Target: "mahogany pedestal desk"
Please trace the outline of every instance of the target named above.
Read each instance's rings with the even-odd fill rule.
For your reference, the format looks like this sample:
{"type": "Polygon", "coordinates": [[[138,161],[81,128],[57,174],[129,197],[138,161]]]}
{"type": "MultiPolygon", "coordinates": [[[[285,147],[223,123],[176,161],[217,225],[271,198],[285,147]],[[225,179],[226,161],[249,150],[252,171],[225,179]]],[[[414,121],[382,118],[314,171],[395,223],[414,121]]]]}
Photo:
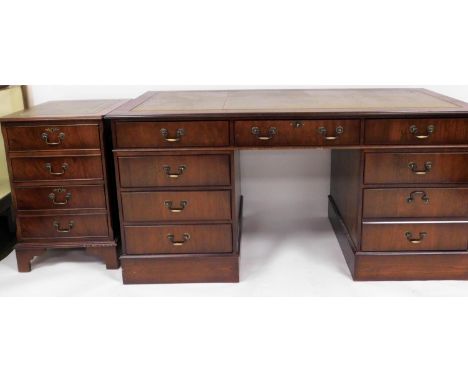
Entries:
{"type": "MultiPolygon", "coordinates": [[[[116,193],[105,194],[111,200],[117,197],[122,249],[123,283],[235,282],[239,281],[239,253],[241,236],[242,200],[240,186],[239,149],[326,147],[332,149],[329,217],[354,280],[397,280],[468,279],[468,104],[422,89],[337,89],[331,90],[262,90],[149,92],[116,108],[103,117],[111,129],[114,161],[116,193]]],[[[5,142],[9,142],[9,158],[21,236],[53,237],[74,229],[68,221],[57,220],[58,228],[49,227],[51,220],[20,208],[19,201],[44,204],[52,190],[42,191],[45,186],[65,186],[47,181],[34,191],[37,199],[31,197],[29,187],[35,187],[35,171],[45,171],[37,164],[37,158],[25,158],[21,151],[26,138],[31,141],[31,150],[37,150],[37,137],[44,132],[29,123],[25,137],[16,141],[13,134],[16,122],[9,120],[4,127],[5,142]]],[[[89,202],[102,201],[103,176],[100,170],[89,188],[89,202]]],[[[53,163],[50,172],[67,172],[61,165],[66,160],[53,161],[45,154],[38,152],[42,162],[53,163]]],[[[83,155],[87,142],[85,133],[77,146],[70,147],[83,155]]],[[[81,223],[83,206],[76,206],[76,228],[81,223]]],[[[103,203],[101,220],[110,226],[103,203]]],[[[65,203],[66,195],[57,195],[53,200],[65,203]]],[[[98,168],[91,164],[86,166],[88,172],[98,168]]],[[[60,143],[60,136],[54,136],[54,142],[60,143]]]]}
{"type": "Polygon", "coordinates": [[[269,148],[330,147],[332,151],[329,216],[353,278],[362,280],[468,279],[468,104],[422,89],[352,89],[346,90],[268,90],[149,92],[109,113],[112,129],[123,252],[121,259],[124,283],[215,282],[235,282],[239,280],[239,255],[242,209],[242,199],[240,195],[239,150],[245,148],[269,148]]]}

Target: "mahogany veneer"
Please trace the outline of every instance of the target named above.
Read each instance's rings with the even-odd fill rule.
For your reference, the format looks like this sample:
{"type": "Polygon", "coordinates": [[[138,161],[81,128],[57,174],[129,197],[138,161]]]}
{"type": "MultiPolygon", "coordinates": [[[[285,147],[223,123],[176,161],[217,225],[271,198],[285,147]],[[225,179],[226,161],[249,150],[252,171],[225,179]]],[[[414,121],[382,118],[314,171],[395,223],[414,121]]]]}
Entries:
{"type": "Polygon", "coordinates": [[[111,212],[114,208],[113,197],[109,192],[113,182],[107,175],[113,175],[112,169],[108,171],[108,158],[109,148],[106,142],[108,135],[102,118],[107,113],[124,102],[113,100],[99,100],[97,101],[70,101],[50,102],[1,118],[3,134],[7,152],[14,207],[16,211],[17,233],[18,242],[16,249],[19,272],[27,272],[31,270],[31,260],[35,257],[44,254],[47,249],[62,248],[86,248],[89,255],[100,257],[109,269],[119,268],[119,264],[111,216],[111,212]]]}

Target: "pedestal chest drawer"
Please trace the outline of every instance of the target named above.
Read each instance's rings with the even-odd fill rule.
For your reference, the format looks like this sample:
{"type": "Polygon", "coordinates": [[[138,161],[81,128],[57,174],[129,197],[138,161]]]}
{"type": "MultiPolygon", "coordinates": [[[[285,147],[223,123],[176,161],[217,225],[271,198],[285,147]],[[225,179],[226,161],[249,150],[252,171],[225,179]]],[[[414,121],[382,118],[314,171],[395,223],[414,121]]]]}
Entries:
{"type": "Polygon", "coordinates": [[[441,153],[365,153],[365,164],[364,183],[369,184],[422,183],[468,183],[468,153],[453,152],[441,153]]]}
{"type": "Polygon", "coordinates": [[[5,130],[7,137],[10,151],[47,150],[80,149],[100,149],[100,136],[98,124],[84,124],[65,125],[59,124],[46,124],[20,125],[9,127],[5,130]]]}
{"type": "Polygon", "coordinates": [[[170,192],[122,192],[121,197],[123,219],[127,222],[160,221],[182,221],[205,220],[231,220],[231,195],[230,191],[172,191],[170,192]]]}
{"type": "Polygon", "coordinates": [[[20,157],[11,158],[12,178],[14,182],[23,181],[47,181],[70,180],[103,179],[103,168],[100,154],[95,156],[71,156],[49,157],[20,157]]]}
{"type": "Polygon", "coordinates": [[[362,233],[362,251],[435,251],[439,250],[450,251],[460,250],[464,251],[468,249],[468,223],[431,223],[420,222],[416,223],[381,223],[363,224],[362,233]]]}
{"type": "Polygon", "coordinates": [[[256,121],[235,121],[235,143],[239,146],[315,146],[328,145],[332,146],[337,145],[358,145],[360,140],[360,120],[299,120],[295,121],[281,120],[260,120],[256,121]]]}
{"type": "Polygon", "coordinates": [[[226,121],[197,121],[193,122],[116,122],[115,127],[115,139],[117,148],[168,148],[191,147],[200,147],[207,146],[211,147],[224,146],[228,146],[230,142],[229,137],[229,123],[226,121]]]}
{"type": "Polygon", "coordinates": [[[105,190],[103,185],[77,186],[70,186],[49,186],[27,187],[16,187],[15,191],[17,208],[20,211],[58,209],[93,209],[97,208],[106,209],[106,199],[105,190]]]}
{"type": "Polygon", "coordinates": [[[468,188],[433,188],[421,187],[419,188],[405,188],[365,189],[363,197],[363,218],[395,218],[399,217],[416,218],[432,217],[445,218],[468,217],[468,188]]]}
{"type": "Polygon", "coordinates": [[[109,235],[107,214],[93,214],[91,215],[65,215],[43,216],[22,216],[18,217],[19,227],[19,234],[22,239],[33,239],[56,238],[60,239],[69,238],[84,238],[99,237],[104,238],[109,235]]]}
{"type": "Polygon", "coordinates": [[[232,228],[230,224],[222,224],[212,225],[205,224],[201,225],[171,225],[149,226],[126,226],[124,229],[127,253],[128,255],[147,254],[171,254],[210,253],[227,253],[232,252],[232,228]]]}
{"type": "Polygon", "coordinates": [[[121,187],[165,187],[198,186],[227,186],[231,184],[230,177],[230,160],[229,155],[154,155],[152,156],[118,157],[118,163],[121,187]]]}
{"type": "Polygon", "coordinates": [[[468,144],[468,119],[371,119],[365,121],[365,137],[364,139],[366,144],[383,144],[402,145],[415,144],[428,145],[441,144],[445,145],[464,144],[468,144]]]}

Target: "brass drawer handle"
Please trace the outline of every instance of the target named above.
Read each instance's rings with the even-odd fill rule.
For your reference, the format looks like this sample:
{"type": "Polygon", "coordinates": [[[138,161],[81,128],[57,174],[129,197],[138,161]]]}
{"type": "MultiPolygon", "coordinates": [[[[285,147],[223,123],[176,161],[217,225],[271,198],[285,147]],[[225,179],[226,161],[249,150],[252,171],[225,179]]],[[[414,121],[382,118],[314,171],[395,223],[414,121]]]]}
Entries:
{"type": "Polygon", "coordinates": [[[58,221],[54,221],[54,223],[53,224],[57,232],[62,233],[68,233],[71,231],[74,226],[74,221],[70,221],[68,224],[68,228],[65,229],[61,228],[60,224],[58,221]]]}
{"type": "Polygon", "coordinates": [[[422,242],[427,236],[427,233],[425,232],[420,232],[418,238],[414,238],[411,232],[409,232],[409,231],[405,233],[405,235],[408,241],[413,244],[418,244],[422,242]]]}
{"type": "Polygon", "coordinates": [[[341,126],[337,126],[335,130],[335,134],[334,136],[330,136],[329,137],[327,128],[323,127],[319,127],[318,130],[319,134],[321,134],[324,139],[327,140],[336,140],[340,137],[339,136],[343,134],[344,130],[345,129],[341,126]]]}
{"type": "Polygon", "coordinates": [[[435,127],[436,126],[432,125],[427,126],[425,135],[418,134],[418,129],[416,125],[411,125],[409,128],[410,133],[418,139],[426,139],[430,137],[433,133],[435,131],[435,127]]]}
{"type": "Polygon", "coordinates": [[[59,189],[54,189],[53,192],[48,195],[48,197],[52,202],[55,205],[67,205],[70,200],[72,196],[72,194],[65,189],[63,188],[57,188],[59,189]],[[58,202],[56,199],[56,193],[66,193],[65,196],[64,201],[62,202],[58,202]]]}
{"type": "Polygon", "coordinates": [[[162,128],[160,131],[161,134],[163,138],[166,142],[168,142],[172,143],[181,141],[181,137],[185,135],[185,130],[182,128],[178,128],[176,131],[176,136],[175,138],[171,138],[170,139],[168,130],[166,128],[162,128]]]}
{"type": "Polygon", "coordinates": [[[171,201],[166,201],[165,200],[164,205],[170,212],[175,213],[179,213],[183,211],[187,206],[189,202],[184,200],[179,203],[180,207],[173,207],[173,202],[171,201]]]}
{"type": "Polygon", "coordinates": [[[421,195],[421,200],[426,204],[430,203],[429,202],[429,197],[428,197],[426,192],[424,191],[413,191],[413,193],[412,191],[407,199],[406,198],[407,203],[413,203],[417,195],[421,195]]]}
{"type": "Polygon", "coordinates": [[[62,132],[58,134],[58,141],[54,142],[50,142],[49,139],[49,133],[47,132],[45,132],[41,134],[42,141],[43,140],[44,140],[46,144],[51,146],[60,145],[63,141],[65,137],[65,133],[62,132]]]}
{"type": "Polygon", "coordinates": [[[417,175],[425,175],[431,171],[432,167],[432,162],[428,161],[424,163],[424,170],[418,170],[418,167],[416,163],[415,162],[411,162],[408,164],[409,170],[410,168],[412,172],[417,175]]]}
{"type": "Polygon", "coordinates": [[[175,236],[172,234],[168,234],[167,236],[168,240],[172,243],[173,246],[183,246],[186,242],[190,240],[190,236],[188,233],[184,233],[183,236],[183,240],[179,241],[177,241],[175,240],[175,236]]]}
{"type": "Polygon", "coordinates": [[[178,171],[173,173],[171,171],[171,167],[166,165],[166,166],[163,167],[163,169],[167,177],[173,179],[179,178],[184,172],[187,168],[187,166],[186,165],[182,165],[178,166],[178,171]]]}
{"type": "Polygon", "coordinates": [[[265,141],[271,140],[277,133],[277,128],[275,127],[270,127],[268,131],[268,134],[269,135],[265,136],[260,135],[260,131],[261,132],[259,127],[254,126],[253,128],[252,126],[251,132],[258,140],[265,141]]]}
{"type": "Polygon", "coordinates": [[[68,169],[68,165],[67,163],[63,163],[61,167],[62,168],[62,172],[54,172],[52,169],[52,164],[50,163],[45,163],[45,167],[48,171],[50,175],[60,176],[65,174],[66,170],[68,169]]]}

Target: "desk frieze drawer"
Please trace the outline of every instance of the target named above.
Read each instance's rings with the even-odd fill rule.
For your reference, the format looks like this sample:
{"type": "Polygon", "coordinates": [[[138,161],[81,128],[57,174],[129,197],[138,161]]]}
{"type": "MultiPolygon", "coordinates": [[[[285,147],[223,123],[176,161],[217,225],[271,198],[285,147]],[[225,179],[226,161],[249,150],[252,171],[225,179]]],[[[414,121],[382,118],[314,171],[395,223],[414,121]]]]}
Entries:
{"type": "Polygon", "coordinates": [[[396,218],[400,217],[413,218],[437,217],[442,218],[447,218],[468,217],[468,188],[437,188],[417,187],[415,188],[402,188],[368,189],[364,190],[363,203],[363,218],[396,218]]]}
{"type": "Polygon", "coordinates": [[[43,216],[18,216],[19,225],[18,232],[19,237],[23,239],[48,239],[87,238],[97,237],[102,238],[108,237],[109,233],[107,215],[103,214],[82,215],[65,215],[43,216]]]}
{"type": "Polygon", "coordinates": [[[416,223],[364,223],[362,230],[362,242],[361,246],[363,251],[423,251],[438,250],[449,251],[462,250],[464,251],[468,249],[468,223],[464,222],[456,223],[429,223],[420,222],[416,223]]]}
{"type": "Polygon", "coordinates": [[[117,148],[169,148],[192,147],[212,147],[229,146],[230,142],[229,135],[229,123],[226,121],[189,121],[185,122],[115,122],[115,139],[117,148]]]}
{"type": "Polygon", "coordinates": [[[14,182],[27,181],[51,181],[74,180],[94,179],[99,180],[103,179],[103,168],[100,154],[95,156],[71,156],[49,157],[23,157],[11,158],[12,177],[14,182]]]}
{"type": "Polygon", "coordinates": [[[171,221],[182,221],[231,220],[231,195],[230,191],[173,191],[169,192],[159,191],[153,192],[122,192],[121,197],[123,220],[127,222],[171,221]]]}
{"type": "Polygon", "coordinates": [[[82,149],[100,149],[100,133],[98,124],[77,124],[73,125],[51,124],[36,124],[32,125],[20,125],[10,126],[5,129],[7,137],[10,151],[47,150],[82,149]]]}
{"type": "Polygon", "coordinates": [[[126,243],[126,255],[163,254],[223,253],[228,253],[232,252],[232,228],[230,224],[203,224],[201,225],[169,225],[147,226],[128,226],[124,227],[124,231],[126,243]]]}
{"type": "Polygon", "coordinates": [[[364,184],[384,184],[407,183],[423,184],[434,183],[468,183],[468,153],[450,153],[366,153],[365,158],[365,165],[364,184]]]}
{"type": "Polygon", "coordinates": [[[235,121],[235,141],[237,146],[319,146],[328,145],[333,146],[338,145],[359,145],[360,139],[360,120],[259,120],[255,121],[235,121]]]}
{"type": "Polygon", "coordinates": [[[105,190],[103,185],[80,186],[67,186],[49,186],[27,187],[15,187],[15,194],[16,202],[18,211],[42,210],[73,209],[106,209],[106,199],[105,190]]]}
{"type": "Polygon", "coordinates": [[[230,165],[230,155],[163,155],[127,157],[118,157],[118,163],[121,187],[127,188],[144,187],[174,187],[197,186],[228,186],[231,184],[230,165]]]}
{"type": "Polygon", "coordinates": [[[459,144],[468,145],[468,119],[463,119],[370,119],[365,121],[365,144],[375,144],[384,145],[386,144],[399,145],[417,144],[422,145],[455,145],[459,144]]]}

